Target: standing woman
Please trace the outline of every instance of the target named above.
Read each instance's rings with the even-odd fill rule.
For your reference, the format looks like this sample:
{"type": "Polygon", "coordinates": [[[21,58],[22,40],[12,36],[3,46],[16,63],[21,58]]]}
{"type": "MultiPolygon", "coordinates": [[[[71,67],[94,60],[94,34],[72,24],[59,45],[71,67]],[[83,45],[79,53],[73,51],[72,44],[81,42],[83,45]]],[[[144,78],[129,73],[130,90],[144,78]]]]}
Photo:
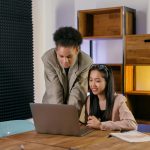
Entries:
{"type": "Polygon", "coordinates": [[[82,107],[85,103],[85,100],[87,96],[88,87],[87,83],[88,73],[89,69],[93,62],[89,55],[83,52],[80,48],[80,46],[82,42],[82,37],[79,31],[74,28],[65,26],[67,27],[61,27],[54,32],[53,38],[55,43],[55,47],[49,50],[42,56],[42,60],[44,64],[44,69],[45,87],[45,91],[42,102],[48,104],[63,104],[74,105],[79,111],[80,112],[82,108],[82,107]]]}
{"type": "Polygon", "coordinates": [[[134,117],[129,109],[126,104],[126,97],[121,94],[116,94],[114,90],[114,81],[112,71],[111,69],[104,65],[94,65],[90,68],[88,76],[88,82],[90,93],[90,94],[87,99],[86,105],[87,121],[87,125],[88,127],[102,130],[133,130],[137,129],[137,125],[135,120],[134,117]]]}

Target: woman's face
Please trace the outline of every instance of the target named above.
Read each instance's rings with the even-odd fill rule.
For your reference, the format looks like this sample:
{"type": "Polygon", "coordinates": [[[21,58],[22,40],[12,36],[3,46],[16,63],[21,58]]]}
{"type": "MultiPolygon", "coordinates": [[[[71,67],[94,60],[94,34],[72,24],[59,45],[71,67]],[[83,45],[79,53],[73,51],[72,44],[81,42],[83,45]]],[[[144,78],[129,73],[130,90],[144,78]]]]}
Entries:
{"type": "Polygon", "coordinates": [[[89,80],[89,84],[90,88],[92,91],[94,95],[99,95],[104,93],[106,85],[106,82],[103,76],[104,76],[104,74],[96,70],[92,70],[90,73],[89,80]]]}
{"type": "Polygon", "coordinates": [[[63,68],[68,68],[73,65],[74,65],[75,62],[77,58],[78,50],[77,48],[73,47],[68,47],[58,46],[56,50],[57,57],[60,64],[63,68]]]}

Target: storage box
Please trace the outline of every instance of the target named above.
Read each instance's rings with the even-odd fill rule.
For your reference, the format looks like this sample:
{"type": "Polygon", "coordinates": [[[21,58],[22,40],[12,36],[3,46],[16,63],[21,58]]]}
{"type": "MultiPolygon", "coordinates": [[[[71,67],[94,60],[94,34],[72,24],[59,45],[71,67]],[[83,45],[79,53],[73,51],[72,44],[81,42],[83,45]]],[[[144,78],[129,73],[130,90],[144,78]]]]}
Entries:
{"type": "Polygon", "coordinates": [[[99,9],[83,10],[78,11],[78,29],[84,38],[88,38],[93,37],[93,38],[102,37],[122,37],[123,33],[124,30],[125,32],[125,34],[134,34],[135,32],[135,10],[130,8],[124,7],[114,7],[112,8],[103,8],[99,9]],[[123,28],[123,24],[125,24],[125,31],[123,28]]]}

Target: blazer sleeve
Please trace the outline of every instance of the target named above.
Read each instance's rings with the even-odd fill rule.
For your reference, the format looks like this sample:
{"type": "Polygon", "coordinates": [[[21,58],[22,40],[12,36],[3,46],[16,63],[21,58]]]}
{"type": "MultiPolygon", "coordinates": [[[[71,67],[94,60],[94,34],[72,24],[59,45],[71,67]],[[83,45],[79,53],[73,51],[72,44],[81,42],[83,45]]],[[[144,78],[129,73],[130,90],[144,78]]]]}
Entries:
{"type": "Polygon", "coordinates": [[[61,84],[57,74],[55,70],[48,61],[49,60],[44,59],[46,60],[43,60],[44,66],[44,70],[45,86],[46,86],[45,93],[43,97],[42,103],[43,101],[43,103],[56,104],[60,104],[58,103],[62,104],[63,102],[63,88],[61,84]]]}
{"type": "Polygon", "coordinates": [[[74,105],[78,108],[79,112],[81,111],[83,104],[85,104],[86,99],[88,90],[88,75],[89,67],[91,66],[89,66],[80,73],[77,78],[72,89],[71,90],[69,95],[68,104],[73,105],[74,105]]]}
{"type": "Polygon", "coordinates": [[[101,124],[100,129],[103,130],[136,130],[137,128],[137,124],[134,117],[129,109],[126,104],[126,100],[125,96],[124,96],[120,94],[121,95],[116,97],[113,110],[112,119],[112,120],[104,122],[101,122],[101,124]],[[118,117],[118,119],[114,119],[116,118],[117,115],[118,117]]]}

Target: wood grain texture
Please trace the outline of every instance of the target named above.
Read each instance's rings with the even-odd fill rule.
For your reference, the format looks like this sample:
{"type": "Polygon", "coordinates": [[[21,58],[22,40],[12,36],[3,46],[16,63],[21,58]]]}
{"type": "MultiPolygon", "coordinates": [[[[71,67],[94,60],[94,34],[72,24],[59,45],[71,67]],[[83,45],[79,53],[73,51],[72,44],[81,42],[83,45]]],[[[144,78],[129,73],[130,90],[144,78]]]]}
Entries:
{"type": "Polygon", "coordinates": [[[91,150],[91,149],[95,150],[99,150],[99,149],[103,150],[107,150],[126,149],[131,150],[133,149],[140,150],[144,148],[144,150],[148,150],[150,146],[150,142],[136,143],[129,143],[119,139],[112,137],[108,137],[110,131],[104,131],[96,130],[91,133],[82,137],[66,136],[61,135],[39,134],[33,131],[15,135],[11,136],[9,136],[6,140],[9,142],[2,142],[6,139],[2,138],[0,141],[0,150],[2,148],[7,148],[7,145],[10,145],[8,149],[6,150],[10,150],[10,146],[11,147],[17,148],[13,150],[17,150],[18,147],[16,147],[21,145],[19,144],[23,144],[26,148],[33,150],[31,149],[42,150],[40,149],[47,150],[49,147],[49,149],[60,150],[66,149],[75,150],[75,149],[82,150],[91,150]],[[1,142],[2,143],[4,144],[1,145],[1,142]],[[13,141],[15,142],[10,142],[13,141]]]}
{"type": "Polygon", "coordinates": [[[150,40],[150,34],[147,34],[143,35],[127,35],[126,37],[126,41],[125,46],[126,44],[125,55],[125,64],[150,64],[150,42],[149,42],[145,40],[150,40]]]}
{"type": "Polygon", "coordinates": [[[7,138],[1,138],[0,141],[0,150],[65,150],[64,148],[51,146],[43,144],[34,143],[28,142],[24,142],[19,140],[7,138]]]}
{"type": "Polygon", "coordinates": [[[134,32],[134,14],[135,16],[133,9],[126,9],[126,7],[124,7],[120,6],[122,7],[117,7],[105,8],[97,9],[79,10],[78,13],[78,29],[84,38],[90,38],[88,39],[97,38],[122,38],[124,33],[122,32],[125,31],[125,34],[133,34],[134,32]],[[125,16],[125,24],[123,24],[124,17],[125,16]],[[125,15],[124,15],[124,10],[126,15],[125,15]]]}

